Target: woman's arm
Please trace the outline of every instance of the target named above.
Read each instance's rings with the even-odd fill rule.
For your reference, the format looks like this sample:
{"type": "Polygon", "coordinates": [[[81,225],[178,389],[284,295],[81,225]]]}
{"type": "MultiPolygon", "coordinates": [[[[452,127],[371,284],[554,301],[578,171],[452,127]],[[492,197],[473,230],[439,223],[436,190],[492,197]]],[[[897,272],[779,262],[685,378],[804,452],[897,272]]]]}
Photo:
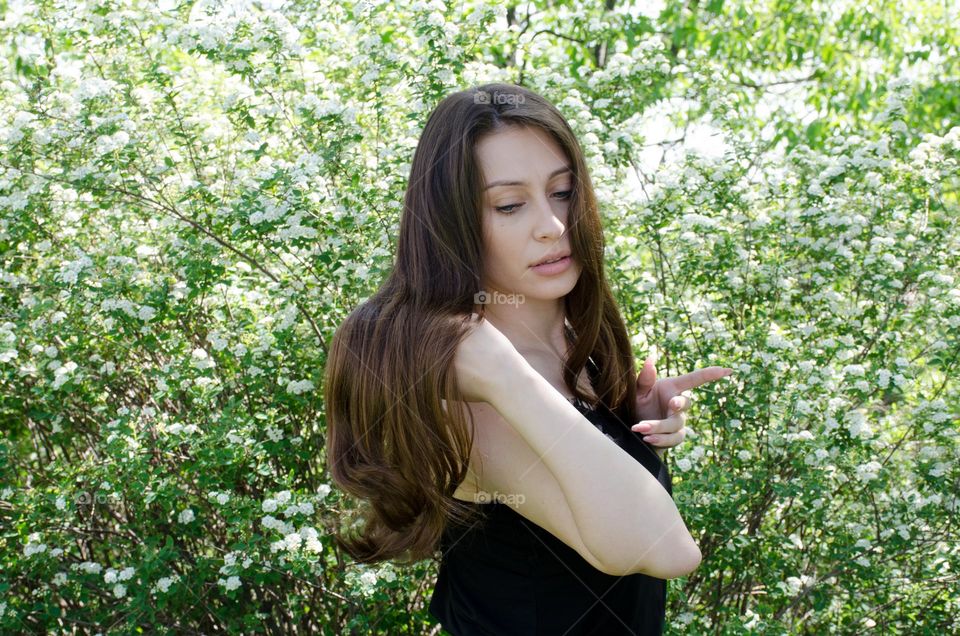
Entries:
{"type": "MultiPolygon", "coordinates": [[[[639,572],[660,578],[674,578],[692,572],[700,562],[701,554],[670,496],[648,470],[604,436],[518,354],[511,360],[502,360],[501,369],[487,390],[487,401],[522,437],[553,476],[560,488],[583,543],[608,571],[622,575],[639,572]]],[[[525,497],[543,496],[535,492],[518,492],[525,497]]],[[[523,483],[524,490],[536,489],[536,485],[523,483]]]]}

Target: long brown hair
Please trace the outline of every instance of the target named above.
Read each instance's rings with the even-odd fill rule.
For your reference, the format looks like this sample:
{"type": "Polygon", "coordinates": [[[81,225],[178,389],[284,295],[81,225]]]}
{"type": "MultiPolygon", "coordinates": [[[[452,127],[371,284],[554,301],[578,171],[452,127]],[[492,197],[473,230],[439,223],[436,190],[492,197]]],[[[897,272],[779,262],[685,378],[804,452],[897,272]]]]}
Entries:
{"type": "Polygon", "coordinates": [[[562,379],[575,396],[585,399],[576,382],[589,358],[597,365],[589,370],[594,395],[625,423],[635,422],[635,363],[625,325],[605,277],[603,265],[604,241],[595,197],[579,142],[561,113],[543,97],[517,85],[495,83],[456,92],[443,99],[428,118],[414,154],[404,201],[395,264],[379,291],[353,310],[333,335],[326,368],[327,464],[335,484],[359,500],[365,522],[358,536],[334,535],[335,541],[355,559],[368,564],[390,559],[405,564],[434,556],[447,521],[470,522],[473,508],[452,496],[466,476],[473,440],[461,408],[445,409],[442,400],[462,401],[451,363],[472,311],[483,315],[484,304],[475,305],[475,294],[481,290],[483,176],[473,149],[482,136],[508,126],[538,127],[552,136],[566,154],[574,175],[568,222],[572,253],[583,266],[578,282],[565,298],[567,346],[562,379]]]}

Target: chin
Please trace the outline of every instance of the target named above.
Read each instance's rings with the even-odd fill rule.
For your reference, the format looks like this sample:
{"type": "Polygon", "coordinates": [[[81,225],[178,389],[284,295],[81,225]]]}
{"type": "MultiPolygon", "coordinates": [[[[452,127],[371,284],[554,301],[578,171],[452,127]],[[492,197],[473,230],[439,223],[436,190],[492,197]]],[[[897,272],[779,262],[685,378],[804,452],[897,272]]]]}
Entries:
{"type": "Polygon", "coordinates": [[[561,277],[557,277],[551,280],[540,281],[533,284],[526,283],[519,292],[531,298],[548,299],[552,299],[561,298],[567,295],[576,285],[579,279],[579,272],[570,272],[561,277]]]}

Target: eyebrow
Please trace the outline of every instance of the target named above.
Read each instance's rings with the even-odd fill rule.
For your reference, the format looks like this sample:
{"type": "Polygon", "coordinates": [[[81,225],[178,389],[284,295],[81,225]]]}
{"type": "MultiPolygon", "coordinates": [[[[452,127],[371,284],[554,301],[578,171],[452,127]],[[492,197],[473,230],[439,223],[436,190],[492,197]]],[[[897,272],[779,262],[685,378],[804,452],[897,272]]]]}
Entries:
{"type": "MultiPolygon", "coordinates": [[[[483,189],[484,191],[491,188],[499,186],[527,185],[527,182],[521,181],[516,181],[502,180],[500,181],[496,181],[486,185],[483,189]]],[[[548,175],[548,178],[552,178],[555,176],[565,172],[573,172],[568,166],[564,166],[555,170],[548,175]]]]}

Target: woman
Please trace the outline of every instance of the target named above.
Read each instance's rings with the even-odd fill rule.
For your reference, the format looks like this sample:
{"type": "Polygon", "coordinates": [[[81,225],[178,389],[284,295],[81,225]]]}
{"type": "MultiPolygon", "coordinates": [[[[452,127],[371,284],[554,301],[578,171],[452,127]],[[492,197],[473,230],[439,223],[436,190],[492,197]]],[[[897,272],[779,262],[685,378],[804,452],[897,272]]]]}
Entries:
{"type": "Polygon", "coordinates": [[[339,536],[337,542],[356,559],[369,563],[390,559],[408,563],[442,552],[439,576],[429,610],[451,634],[612,634],[661,633],[667,579],[685,575],[699,565],[700,552],[673,503],[669,474],[652,446],[680,443],[687,398],[679,393],[732,372],[718,366],[658,382],[650,364],[638,380],[627,332],[604,275],[602,228],[582,151],[567,122],[551,104],[531,91],[510,84],[491,84],[449,95],[431,114],[415,151],[400,226],[395,267],[379,291],[350,314],[332,339],[325,386],[328,424],[327,459],[333,480],[345,491],[361,499],[366,522],[358,536],[339,536]],[[637,416],[662,418],[672,397],[673,416],[646,427],[661,440],[642,439],[637,416]]]}

